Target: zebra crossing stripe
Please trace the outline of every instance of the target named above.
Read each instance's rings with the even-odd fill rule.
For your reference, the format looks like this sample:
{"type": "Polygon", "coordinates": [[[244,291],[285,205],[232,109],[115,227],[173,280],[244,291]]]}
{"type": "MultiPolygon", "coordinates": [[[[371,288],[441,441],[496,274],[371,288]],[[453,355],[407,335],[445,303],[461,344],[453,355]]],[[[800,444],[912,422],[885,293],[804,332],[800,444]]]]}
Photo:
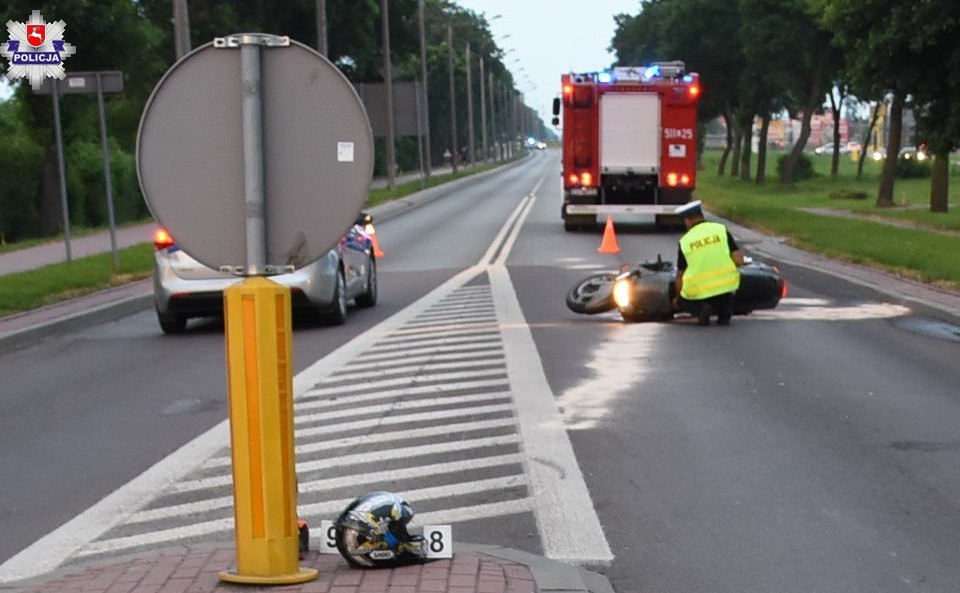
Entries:
{"type": "Polygon", "coordinates": [[[421,370],[446,370],[456,368],[466,368],[505,362],[503,352],[500,350],[487,353],[467,353],[397,358],[393,364],[384,361],[351,365],[347,370],[335,373],[330,377],[330,381],[346,379],[360,380],[369,376],[371,370],[381,370],[385,373],[412,369],[421,370]]]}
{"type": "MultiPolygon", "coordinates": [[[[495,389],[505,391],[510,388],[505,378],[485,380],[470,381],[437,385],[429,384],[375,392],[346,395],[336,400],[324,400],[308,401],[294,408],[299,411],[310,411],[334,408],[331,413],[340,413],[339,417],[359,414],[360,410],[335,410],[346,405],[360,405],[385,400],[389,402],[379,409],[398,409],[404,406],[422,407],[424,401],[433,401],[432,405],[441,405],[451,400],[446,400],[445,393],[460,393],[464,391],[489,390],[495,389]],[[434,395],[436,400],[419,399],[392,401],[398,398],[409,398],[420,395],[434,395]]],[[[336,394],[336,390],[324,390],[322,394],[336,394]]]]}
{"type": "MultiPolygon", "coordinates": [[[[296,466],[297,474],[303,474],[338,467],[424,456],[520,444],[519,436],[511,434],[493,437],[486,437],[446,443],[425,445],[388,450],[359,453],[331,458],[300,462],[296,466]]],[[[168,491],[172,493],[180,493],[203,490],[227,486],[232,484],[232,476],[227,474],[206,478],[182,481],[172,485],[168,491]]]]}
{"type": "MultiPolygon", "coordinates": [[[[378,432],[296,445],[295,450],[296,455],[305,455],[337,448],[395,442],[417,438],[452,435],[479,430],[509,427],[516,427],[514,418],[448,424],[416,429],[408,429],[390,432],[378,432]]],[[[218,467],[228,467],[231,463],[231,456],[222,456],[211,460],[204,464],[204,469],[212,469],[218,467]]]]}
{"type": "MultiPolygon", "coordinates": [[[[523,464],[524,458],[521,453],[496,456],[403,468],[397,468],[390,471],[390,479],[396,481],[407,479],[425,479],[433,476],[505,466],[523,464]]],[[[138,511],[125,524],[132,525],[179,517],[232,507],[233,503],[233,496],[224,496],[210,499],[138,511]]],[[[348,475],[301,482],[297,488],[301,495],[328,491],[329,489],[368,485],[383,479],[384,473],[378,472],[348,475]]]]}
{"type": "MultiPolygon", "coordinates": [[[[87,547],[77,556],[84,557],[108,553],[115,553],[144,546],[175,541],[232,530],[235,521],[230,517],[159,530],[154,530],[146,533],[96,541],[87,547]]],[[[525,479],[521,476],[508,476],[504,477],[411,490],[399,494],[412,500],[437,499],[454,497],[474,493],[510,489],[525,485],[525,479]]],[[[342,499],[299,506],[299,511],[302,516],[334,517],[351,502],[351,499],[342,499]]]]}

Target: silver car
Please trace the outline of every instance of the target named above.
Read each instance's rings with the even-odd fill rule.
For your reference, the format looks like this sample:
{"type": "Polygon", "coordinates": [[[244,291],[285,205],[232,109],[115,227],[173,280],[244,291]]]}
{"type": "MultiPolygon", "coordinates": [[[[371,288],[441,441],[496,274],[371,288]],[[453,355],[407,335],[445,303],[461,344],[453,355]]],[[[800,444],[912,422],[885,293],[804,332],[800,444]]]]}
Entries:
{"type": "MultiPolygon", "coordinates": [[[[348,302],[352,300],[358,307],[372,307],[377,303],[378,289],[372,218],[367,214],[361,214],[360,218],[340,240],[338,244],[318,260],[294,272],[270,277],[274,281],[290,288],[293,308],[306,313],[311,318],[332,325],[340,325],[346,321],[348,302]]],[[[223,292],[225,288],[243,280],[239,277],[208,268],[185,253],[165,229],[161,228],[154,235],[155,256],[154,283],[154,302],[160,327],[166,333],[180,333],[186,328],[187,320],[194,317],[223,316],[223,292]]]]}

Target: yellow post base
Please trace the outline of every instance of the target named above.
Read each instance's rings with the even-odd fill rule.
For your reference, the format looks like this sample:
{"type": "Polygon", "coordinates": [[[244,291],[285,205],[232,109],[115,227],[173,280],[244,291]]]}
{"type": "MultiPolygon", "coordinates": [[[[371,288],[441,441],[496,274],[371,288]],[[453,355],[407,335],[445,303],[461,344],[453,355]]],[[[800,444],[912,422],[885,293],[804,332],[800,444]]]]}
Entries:
{"type": "Polygon", "coordinates": [[[289,289],[263,277],[251,277],[224,291],[224,309],[234,495],[235,530],[237,561],[235,570],[220,572],[221,580],[237,583],[266,584],[282,584],[306,582],[317,577],[317,571],[299,569],[299,535],[296,512],[297,499],[293,434],[292,341],[291,298],[289,289]]]}
{"type": "Polygon", "coordinates": [[[243,575],[230,571],[221,571],[218,575],[220,580],[226,582],[242,584],[265,585],[278,584],[276,585],[289,584],[296,584],[308,582],[317,578],[319,573],[316,569],[301,569],[297,573],[288,575],[259,576],[249,575],[243,575]]]}

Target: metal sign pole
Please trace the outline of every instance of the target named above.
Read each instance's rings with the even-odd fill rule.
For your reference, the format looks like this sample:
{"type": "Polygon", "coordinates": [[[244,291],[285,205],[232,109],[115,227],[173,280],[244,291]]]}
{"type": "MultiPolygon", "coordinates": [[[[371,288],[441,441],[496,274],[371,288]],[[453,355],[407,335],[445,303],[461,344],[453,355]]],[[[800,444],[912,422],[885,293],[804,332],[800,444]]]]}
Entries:
{"type": "Polygon", "coordinates": [[[118,254],[116,236],[116,225],[115,221],[111,167],[111,163],[106,124],[103,94],[102,73],[97,71],[96,76],[98,106],[100,122],[100,131],[103,156],[104,175],[107,198],[109,232],[110,238],[113,268],[115,272],[119,270],[118,254]]]}
{"type": "Polygon", "coordinates": [[[244,182],[245,192],[247,256],[245,275],[264,275],[267,257],[266,252],[266,229],[264,213],[263,152],[262,94],[261,61],[259,39],[255,37],[242,36],[240,40],[241,46],[242,111],[243,125],[244,182]]]}
{"type": "Polygon", "coordinates": [[[60,184],[61,204],[63,220],[66,260],[68,262],[72,262],[70,225],[67,194],[63,144],[61,125],[59,80],[53,78],[53,96],[54,120],[56,144],[58,157],[58,168],[60,184]]]}

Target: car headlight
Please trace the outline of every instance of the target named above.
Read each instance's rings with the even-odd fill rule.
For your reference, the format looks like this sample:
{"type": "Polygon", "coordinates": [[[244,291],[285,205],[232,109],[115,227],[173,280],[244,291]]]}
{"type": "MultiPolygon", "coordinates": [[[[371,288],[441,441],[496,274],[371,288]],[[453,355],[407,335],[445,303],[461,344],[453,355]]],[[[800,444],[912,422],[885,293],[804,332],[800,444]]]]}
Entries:
{"type": "Polygon", "coordinates": [[[613,297],[616,304],[619,308],[625,308],[629,306],[631,302],[632,287],[632,282],[627,279],[621,279],[614,284],[613,291],[613,297]]]}

